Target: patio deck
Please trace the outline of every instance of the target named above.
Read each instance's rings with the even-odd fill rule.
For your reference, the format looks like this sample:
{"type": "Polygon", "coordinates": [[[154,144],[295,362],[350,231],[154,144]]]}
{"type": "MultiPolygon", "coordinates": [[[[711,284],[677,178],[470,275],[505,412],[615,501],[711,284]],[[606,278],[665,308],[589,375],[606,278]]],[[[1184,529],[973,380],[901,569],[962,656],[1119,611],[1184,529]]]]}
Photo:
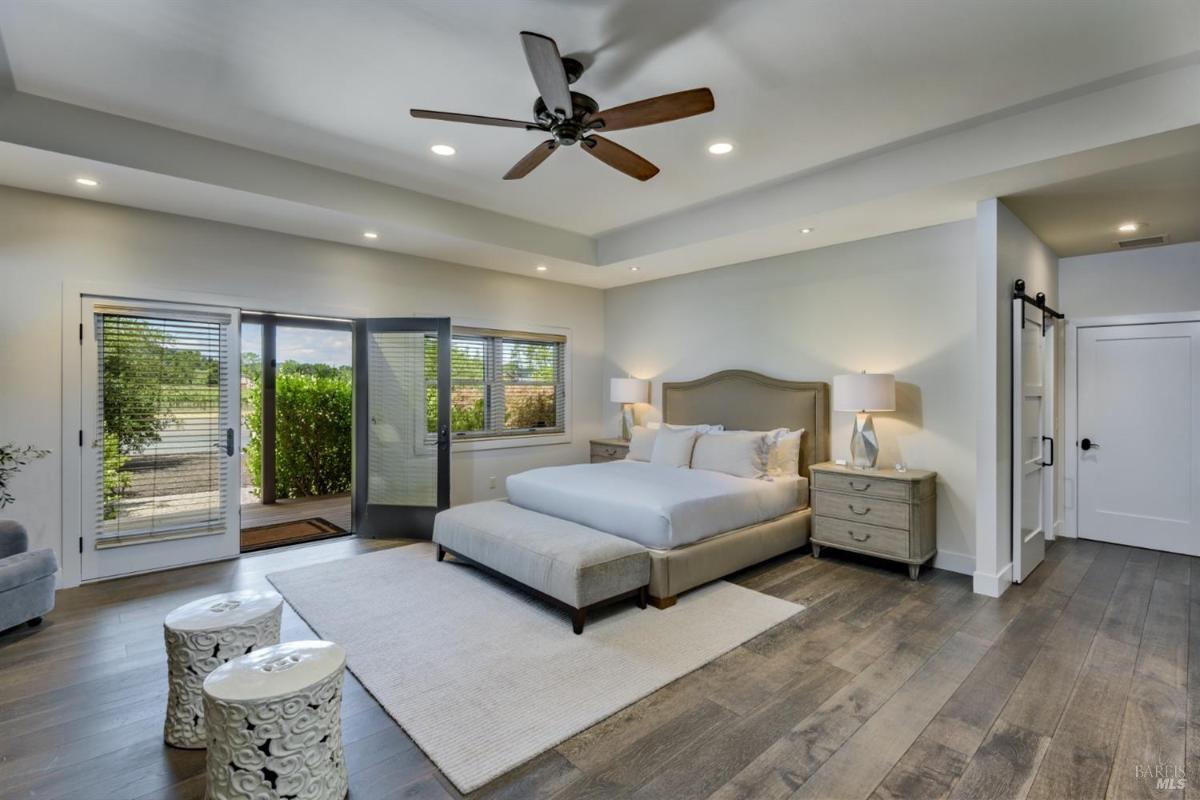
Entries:
{"type": "Polygon", "coordinates": [[[241,525],[243,529],[278,523],[295,521],[315,517],[320,517],[346,530],[351,530],[351,499],[349,494],[295,499],[284,499],[270,505],[255,502],[241,504],[241,525]]]}

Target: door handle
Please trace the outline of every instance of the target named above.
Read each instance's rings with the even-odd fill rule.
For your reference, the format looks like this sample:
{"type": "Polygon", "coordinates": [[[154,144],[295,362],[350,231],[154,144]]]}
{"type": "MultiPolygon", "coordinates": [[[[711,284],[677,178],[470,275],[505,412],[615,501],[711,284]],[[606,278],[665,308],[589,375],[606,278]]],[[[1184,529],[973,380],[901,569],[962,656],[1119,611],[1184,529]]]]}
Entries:
{"type": "Polygon", "coordinates": [[[1098,442],[1085,437],[1081,440],[1080,445],[1081,449],[1085,451],[1092,449],[1098,449],[1100,446],[1098,442]]]}
{"type": "Polygon", "coordinates": [[[1042,441],[1044,442],[1049,441],[1050,445],[1050,460],[1047,462],[1043,461],[1042,466],[1046,467],[1053,466],[1055,461],[1054,448],[1054,441],[1053,437],[1046,436],[1042,436],[1042,441]]]}
{"type": "Polygon", "coordinates": [[[439,430],[438,437],[438,447],[443,449],[449,446],[450,439],[448,426],[443,425],[439,430]]]}
{"type": "Polygon", "coordinates": [[[226,430],[226,444],[225,448],[227,456],[232,457],[234,454],[234,429],[231,427],[226,430]]]}

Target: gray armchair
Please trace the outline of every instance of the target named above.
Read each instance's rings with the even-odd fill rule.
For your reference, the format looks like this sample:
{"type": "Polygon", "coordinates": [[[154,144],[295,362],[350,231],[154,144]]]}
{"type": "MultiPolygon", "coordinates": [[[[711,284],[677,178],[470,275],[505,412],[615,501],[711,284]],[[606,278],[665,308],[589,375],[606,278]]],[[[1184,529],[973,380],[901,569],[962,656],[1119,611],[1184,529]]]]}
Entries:
{"type": "Polygon", "coordinates": [[[58,565],[53,550],[47,549],[28,552],[28,537],[24,527],[14,521],[0,520],[0,632],[24,623],[34,626],[41,622],[41,617],[53,609],[55,600],[55,575],[58,565]]]}

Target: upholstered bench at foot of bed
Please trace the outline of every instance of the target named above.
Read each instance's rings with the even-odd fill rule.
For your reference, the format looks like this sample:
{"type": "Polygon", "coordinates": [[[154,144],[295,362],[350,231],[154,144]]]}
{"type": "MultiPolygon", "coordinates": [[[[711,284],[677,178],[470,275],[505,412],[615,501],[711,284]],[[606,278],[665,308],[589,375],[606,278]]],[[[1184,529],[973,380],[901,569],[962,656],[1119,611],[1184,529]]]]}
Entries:
{"type": "Polygon", "coordinates": [[[644,608],[650,575],[650,554],[637,543],[568,521],[524,509],[503,501],[487,501],[454,507],[437,514],[433,536],[439,562],[447,551],[570,609],[575,634],[582,633],[588,608],[623,598],[636,597],[640,608],[644,608]]]}

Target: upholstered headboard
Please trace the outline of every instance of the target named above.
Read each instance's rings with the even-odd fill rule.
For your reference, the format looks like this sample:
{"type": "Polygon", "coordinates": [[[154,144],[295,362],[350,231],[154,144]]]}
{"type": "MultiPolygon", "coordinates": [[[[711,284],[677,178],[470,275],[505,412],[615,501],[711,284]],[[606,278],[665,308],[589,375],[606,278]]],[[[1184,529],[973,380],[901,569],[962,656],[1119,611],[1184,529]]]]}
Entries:
{"type": "Polygon", "coordinates": [[[804,428],[800,461],[800,474],[807,476],[809,465],[828,460],[830,452],[829,436],[830,420],[828,383],[820,382],[801,382],[781,380],[744,370],[726,370],[693,381],[664,383],[662,387],[662,408],[664,422],[671,424],[722,424],[728,430],[769,430],[782,427],[791,429],[804,428]]]}

